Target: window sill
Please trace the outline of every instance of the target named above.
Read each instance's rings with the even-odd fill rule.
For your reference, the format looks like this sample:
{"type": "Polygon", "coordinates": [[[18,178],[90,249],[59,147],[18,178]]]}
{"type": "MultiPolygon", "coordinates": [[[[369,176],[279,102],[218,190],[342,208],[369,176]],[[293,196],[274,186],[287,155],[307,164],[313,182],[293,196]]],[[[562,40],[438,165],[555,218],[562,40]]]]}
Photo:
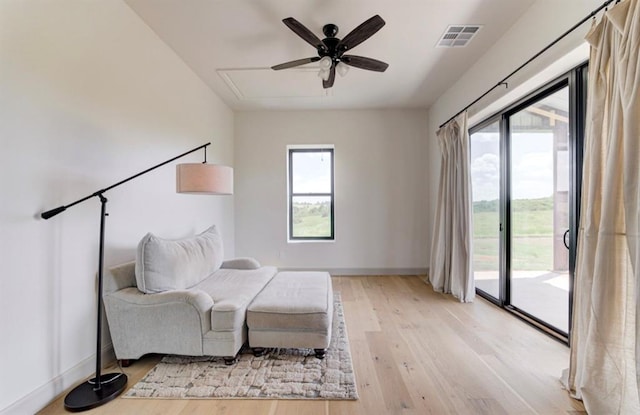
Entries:
{"type": "Polygon", "coordinates": [[[289,239],[288,238],[287,243],[295,244],[302,243],[334,243],[336,239],[289,239]]]}

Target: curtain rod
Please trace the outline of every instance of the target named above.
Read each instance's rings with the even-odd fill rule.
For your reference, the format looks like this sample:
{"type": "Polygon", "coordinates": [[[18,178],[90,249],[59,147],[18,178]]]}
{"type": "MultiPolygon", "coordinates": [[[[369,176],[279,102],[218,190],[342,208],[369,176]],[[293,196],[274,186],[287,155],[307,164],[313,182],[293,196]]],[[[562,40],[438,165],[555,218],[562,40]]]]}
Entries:
{"type": "MultiPolygon", "coordinates": [[[[495,89],[502,85],[505,85],[507,80],[527,65],[544,53],[569,34],[579,27],[588,20],[596,15],[596,14],[615,0],[607,0],[600,6],[557,38],[512,72],[480,96],[473,101],[438,127],[441,128],[452,120],[475,104],[495,89]]],[[[616,0],[617,4],[620,0],[616,0]]]]}

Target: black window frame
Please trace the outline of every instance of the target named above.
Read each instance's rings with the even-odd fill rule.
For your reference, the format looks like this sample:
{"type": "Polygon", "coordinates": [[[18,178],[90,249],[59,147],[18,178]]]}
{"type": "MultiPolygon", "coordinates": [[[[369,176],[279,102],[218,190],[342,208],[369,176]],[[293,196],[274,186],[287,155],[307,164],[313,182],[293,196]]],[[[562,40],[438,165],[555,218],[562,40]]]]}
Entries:
{"type": "Polygon", "coordinates": [[[335,168],[334,147],[330,146],[296,146],[287,148],[287,155],[288,161],[287,166],[288,170],[287,174],[288,186],[287,184],[288,200],[288,242],[307,241],[335,241],[335,214],[334,210],[335,198],[335,168]],[[294,193],[293,188],[293,173],[294,169],[293,156],[296,153],[328,153],[330,157],[330,193],[294,193]],[[293,236],[293,201],[294,197],[330,197],[330,236],[293,236]]]}

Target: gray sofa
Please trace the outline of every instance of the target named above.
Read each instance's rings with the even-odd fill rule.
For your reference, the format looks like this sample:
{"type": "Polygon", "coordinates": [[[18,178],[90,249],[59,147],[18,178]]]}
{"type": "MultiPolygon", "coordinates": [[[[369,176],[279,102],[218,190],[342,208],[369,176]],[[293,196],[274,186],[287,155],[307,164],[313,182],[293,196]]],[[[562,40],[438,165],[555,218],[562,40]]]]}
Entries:
{"type": "Polygon", "coordinates": [[[253,259],[243,258],[223,261],[222,240],[214,226],[199,235],[179,240],[165,240],[149,234],[139,242],[136,261],[109,268],[104,275],[104,298],[105,310],[116,356],[120,360],[137,359],[148,353],[174,354],[196,356],[223,356],[227,363],[231,364],[247,339],[246,310],[254,298],[277,273],[276,267],[262,266],[253,259]]]}

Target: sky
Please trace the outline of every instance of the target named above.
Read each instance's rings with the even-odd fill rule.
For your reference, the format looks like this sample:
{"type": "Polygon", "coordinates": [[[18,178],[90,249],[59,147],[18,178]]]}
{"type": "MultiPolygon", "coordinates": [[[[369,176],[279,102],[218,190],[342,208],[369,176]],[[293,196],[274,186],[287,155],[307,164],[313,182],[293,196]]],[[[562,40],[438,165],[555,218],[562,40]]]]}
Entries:
{"type": "Polygon", "coordinates": [[[293,154],[293,193],[331,193],[331,160],[329,154],[301,152],[297,152],[293,154]]]}
{"type": "MultiPolygon", "coordinates": [[[[568,87],[564,87],[523,110],[509,116],[511,128],[511,195],[511,199],[529,199],[549,197],[554,194],[554,130],[559,131],[566,130],[567,114],[569,107],[568,87]],[[556,123],[565,123],[564,127],[556,123]],[[539,122],[546,119],[544,123],[539,122]]],[[[471,157],[472,201],[493,200],[499,199],[500,167],[500,159],[498,121],[471,135],[471,157]]],[[[569,190],[569,151],[557,151],[557,165],[556,190],[569,190]]]]}
{"type": "MultiPolygon", "coordinates": [[[[512,184],[511,193],[513,199],[522,199],[539,198],[552,196],[554,172],[553,167],[553,133],[514,133],[512,139],[511,153],[512,161],[512,184]]],[[[471,168],[473,201],[488,200],[499,199],[500,160],[499,155],[499,134],[495,132],[483,133],[479,132],[472,135],[471,144],[471,168]]],[[[559,160],[557,165],[568,174],[568,153],[565,151],[558,154],[559,160]]],[[[568,183],[567,176],[558,179],[558,189],[566,190],[568,183]]]]}

